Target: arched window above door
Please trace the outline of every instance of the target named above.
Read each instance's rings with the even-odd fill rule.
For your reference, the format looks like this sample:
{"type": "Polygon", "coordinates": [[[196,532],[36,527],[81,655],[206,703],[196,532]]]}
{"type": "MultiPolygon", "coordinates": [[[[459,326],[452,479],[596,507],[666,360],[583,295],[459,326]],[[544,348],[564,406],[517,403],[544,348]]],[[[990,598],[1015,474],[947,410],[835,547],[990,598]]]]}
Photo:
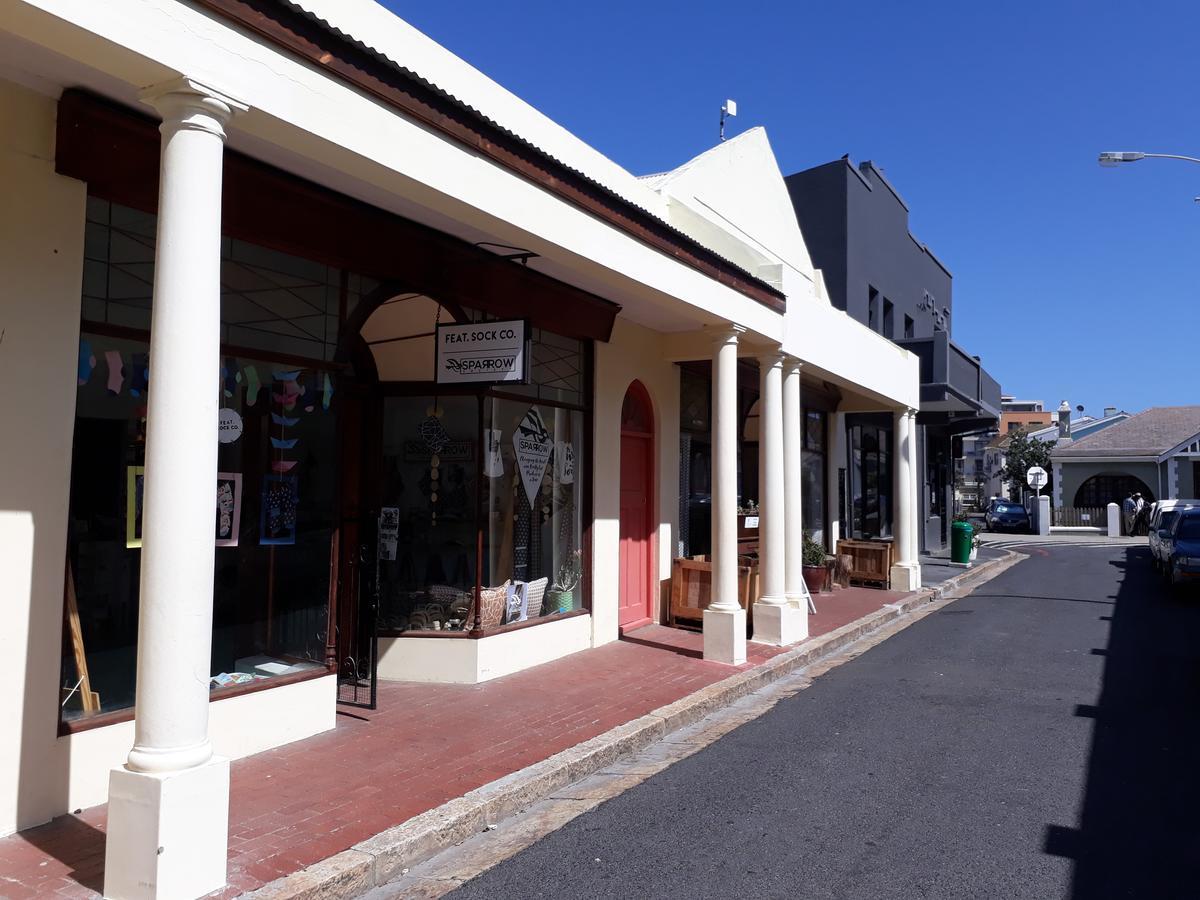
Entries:
{"type": "Polygon", "coordinates": [[[653,431],[653,416],[648,394],[644,386],[638,381],[634,381],[627,390],[622,404],[621,423],[622,431],[643,433],[647,434],[653,431]]]}

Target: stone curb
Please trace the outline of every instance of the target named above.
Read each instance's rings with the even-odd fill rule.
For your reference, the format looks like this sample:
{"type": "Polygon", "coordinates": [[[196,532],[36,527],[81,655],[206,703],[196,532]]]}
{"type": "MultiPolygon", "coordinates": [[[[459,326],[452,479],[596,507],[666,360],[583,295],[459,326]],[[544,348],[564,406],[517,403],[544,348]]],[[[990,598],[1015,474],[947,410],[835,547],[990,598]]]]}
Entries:
{"type": "Polygon", "coordinates": [[[740,672],[544,760],[485,785],[359,843],[349,849],[241,896],[244,900],[326,900],[337,897],[354,897],[397,879],[404,871],[586,776],[599,772],[621,757],[635,753],[747,695],[846,646],[928,604],[960,596],[1026,557],[1009,551],[1005,557],[984,562],[932,588],[928,588],[772,658],[753,669],[740,672]]]}

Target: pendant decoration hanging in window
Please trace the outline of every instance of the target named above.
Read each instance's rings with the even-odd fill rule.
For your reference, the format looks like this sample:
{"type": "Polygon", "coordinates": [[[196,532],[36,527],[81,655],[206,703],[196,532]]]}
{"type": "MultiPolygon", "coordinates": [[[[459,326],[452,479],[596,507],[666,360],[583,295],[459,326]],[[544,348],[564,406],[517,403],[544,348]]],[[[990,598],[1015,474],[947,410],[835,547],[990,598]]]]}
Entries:
{"type": "MultiPolygon", "coordinates": [[[[426,410],[426,417],[419,426],[419,432],[422,440],[430,453],[430,494],[431,526],[437,526],[437,507],[439,483],[440,453],[451,440],[441,420],[443,412],[436,392],[432,403],[426,410]]],[[[439,302],[435,315],[434,333],[437,334],[437,327],[440,322],[441,306],[439,302]]]]}
{"type": "Polygon", "coordinates": [[[437,509],[439,482],[440,453],[451,440],[441,420],[444,411],[435,397],[433,404],[426,409],[427,416],[420,424],[419,431],[425,446],[430,451],[430,486],[431,524],[437,525],[437,509]]]}

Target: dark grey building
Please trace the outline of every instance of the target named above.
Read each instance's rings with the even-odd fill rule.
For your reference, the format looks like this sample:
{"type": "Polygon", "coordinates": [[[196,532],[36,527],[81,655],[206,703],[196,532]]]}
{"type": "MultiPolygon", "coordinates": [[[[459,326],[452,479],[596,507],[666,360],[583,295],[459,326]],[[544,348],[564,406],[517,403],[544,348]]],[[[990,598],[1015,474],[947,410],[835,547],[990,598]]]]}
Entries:
{"type": "MultiPolygon", "coordinates": [[[[953,317],[951,272],[909,230],[909,207],[875,165],[868,161],[856,166],[845,157],[792,175],[785,179],[813,264],[822,270],[831,301],[851,316],[916,354],[920,358],[919,461],[921,476],[922,551],[944,548],[954,513],[953,436],[995,428],[1000,415],[1000,386],[974,358],[951,340],[953,317]]],[[[847,473],[841,521],[846,523],[844,536],[867,538],[890,536],[891,484],[891,419],[889,415],[847,413],[846,420],[847,473]]]]}

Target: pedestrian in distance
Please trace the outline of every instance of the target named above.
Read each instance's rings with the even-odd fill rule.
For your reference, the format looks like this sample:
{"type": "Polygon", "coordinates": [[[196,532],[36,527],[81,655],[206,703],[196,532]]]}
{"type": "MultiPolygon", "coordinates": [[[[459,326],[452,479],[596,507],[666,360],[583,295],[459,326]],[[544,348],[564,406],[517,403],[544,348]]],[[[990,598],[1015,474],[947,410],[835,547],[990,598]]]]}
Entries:
{"type": "Polygon", "coordinates": [[[1136,502],[1133,492],[1129,492],[1122,503],[1122,518],[1124,526],[1124,531],[1126,535],[1132,535],[1137,508],[1136,502]]]}

